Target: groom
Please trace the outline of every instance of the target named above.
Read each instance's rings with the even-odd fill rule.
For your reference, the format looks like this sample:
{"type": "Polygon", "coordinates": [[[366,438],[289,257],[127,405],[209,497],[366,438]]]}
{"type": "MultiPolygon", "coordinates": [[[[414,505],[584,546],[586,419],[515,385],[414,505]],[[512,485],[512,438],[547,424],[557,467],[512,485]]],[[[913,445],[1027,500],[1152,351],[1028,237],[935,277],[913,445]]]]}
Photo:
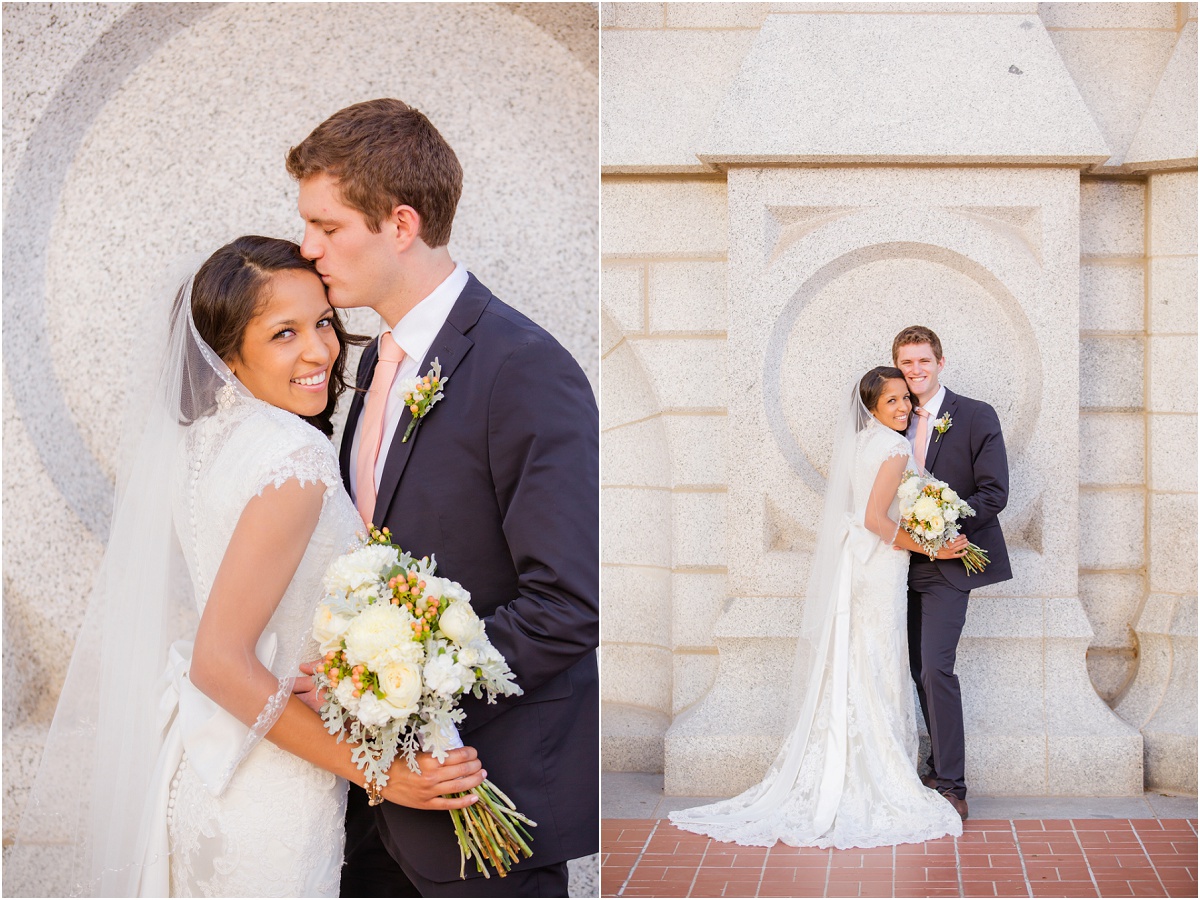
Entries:
{"type": "MultiPolygon", "coordinates": [[[[370,307],[380,315],[385,330],[363,353],[341,448],[342,476],[365,521],[390,529],[395,543],[417,556],[435,554],[439,575],[461,582],[525,693],[491,703],[464,696],[462,739],[477,750],[487,774],[537,826],[533,831],[532,854],[503,879],[479,877],[471,860],[461,881],[459,852],[449,813],[388,804],[368,808],[363,790],[352,786],[341,896],[403,896],[414,888],[423,896],[567,896],[567,860],[598,850],[598,415],[592,391],[578,364],[546,331],[498,299],[447,252],[463,174],[454,152],[424,115],[396,99],[357,103],[332,115],[287,155],[288,172],[299,181],[299,211],[306,224],[301,253],[315,262],[334,308],[370,307]],[[429,374],[436,359],[445,380],[444,397],[415,421],[394,388],[403,380],[429,374]]],[[[424,757],[423,773],[437,780],[437,762],[424,757]]]]}
{"type": "Polygon", "coordinates": [[[909,573],[909,641],[910,665],[932,744],[926,785],[939,791],[966,820],[965,747],[961,694],[955,668],[957,647],[965,619],[970,590],[1012,578],[1006,546],[997,517],[1007,503],[1009,479],[1006,452],[998,418],[991,405],[953,393],[940,384],[939,377],[945,365],[940,339],[933,331],[920,325],[903,329],[892,342],[893,364],[902,371],[916,402],[907,432],[917,464],[951,487],[976,513],[961,520],[963,535],[988,552],[990,562],[980,574],[969,575],[960,559],[932,560],[920,553],[911,554],[909,573]]]}

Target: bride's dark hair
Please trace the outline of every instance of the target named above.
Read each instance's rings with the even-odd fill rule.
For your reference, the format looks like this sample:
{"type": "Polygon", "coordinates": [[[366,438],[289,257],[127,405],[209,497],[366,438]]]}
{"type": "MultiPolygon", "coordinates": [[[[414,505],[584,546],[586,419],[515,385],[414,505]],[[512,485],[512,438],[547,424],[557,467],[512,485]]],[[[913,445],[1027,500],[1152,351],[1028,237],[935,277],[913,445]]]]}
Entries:
{"type": "Polygon", "coordinates": [[[900,369],[888,366],[879,366],[867,372],[859,382],[859,396],[864,406],[869,412],[873,412],[879,400],[887,381],[895,379],[904,380],[904,375],[900,369]]]}
{"type": "MultiPolygon", "coordinates": [[[[201,265],[191,283],[191,311],[197,332],[220,359],[227,362],[238,355],[247,326],[261,312],[266,300],[266,288],[273,273],[289,270],[308,270],[317,275],[315,265],[301,255],[299,245],[287,240],[251,235],[241,237],[220,248],[201,265]]],[[[327,407],[319,414],[303,418],[328,436],[333,434],[332,418],[339,397],[346,388],[345,372],[349,346],[367,344],[370,338],[346,332],[336,309],[331,319],[340,352],[330,369],[327,407]]],[[[188,290],[185,284],[176,299],[176,322],[188,290]]],[[[208,410],[197,410],[191,418],[197,418],[208,410]]]]}

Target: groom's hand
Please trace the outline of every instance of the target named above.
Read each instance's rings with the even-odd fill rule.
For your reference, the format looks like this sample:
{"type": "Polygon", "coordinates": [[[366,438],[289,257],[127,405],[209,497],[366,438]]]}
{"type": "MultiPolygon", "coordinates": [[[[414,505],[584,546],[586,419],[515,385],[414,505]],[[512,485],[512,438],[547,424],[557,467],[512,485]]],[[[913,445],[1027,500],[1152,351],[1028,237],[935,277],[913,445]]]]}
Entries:
{"type": "Polygon", "coordinates": [[[477,796],[456,797],[444,796],[470,790],[482,783],[486,776],[475,748],[467,746],[450,751],[444,763],[440,763],[429,753],[418,753],[417,758],[420,774],[412,772],[403,758],[399,756],[389,770],[387,786],[382,790],[386,801],[418,809],[443,810],[466,807],[477,801],[477,796]]]}
{"type": "Polygon", "coordinates": [[[296,678],[293,683],[292,693],[307,706],[320,714],[324,691],[317,689],[313,677],[314,669],[319,661],[307,663],[301,663],[300,670],[306,674],[296,678]]]}

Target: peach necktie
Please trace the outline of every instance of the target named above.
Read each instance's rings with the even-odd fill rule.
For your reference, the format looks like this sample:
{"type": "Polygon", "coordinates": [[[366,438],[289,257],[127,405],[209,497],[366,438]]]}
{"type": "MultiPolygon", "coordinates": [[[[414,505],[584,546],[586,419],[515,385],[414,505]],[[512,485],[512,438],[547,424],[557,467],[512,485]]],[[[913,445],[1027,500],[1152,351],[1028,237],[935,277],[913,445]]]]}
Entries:
{"type": "Polygon", "coordinates": [[[372,523],[376,501],[375,469],[381,445],[384,418],[389,392],[405,353],[395,342],[388,331],[381,335],[379,342],[379,357],[366,400],[356,468],[356,505],[364,523],[372,523]]]}
{"type": "Polygon", "coordinates": [[[918,423],[914,441],[914,454],[917,465],[920,469],[924,469],[925,463],[928,434],[928,411],[919,407],[913,411],[918,417],[918,423]]]}

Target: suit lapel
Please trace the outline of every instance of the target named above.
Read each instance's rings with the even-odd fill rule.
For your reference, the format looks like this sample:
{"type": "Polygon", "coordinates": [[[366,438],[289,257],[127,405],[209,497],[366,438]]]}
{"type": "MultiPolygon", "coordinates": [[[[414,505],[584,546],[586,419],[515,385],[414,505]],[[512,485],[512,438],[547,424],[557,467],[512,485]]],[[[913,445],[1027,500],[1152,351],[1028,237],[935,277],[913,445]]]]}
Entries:
{"type": "MultiPolygon", "coordinates": [[[[427,373],[436,357],[441,367],[443,379],[449,380],[473,345],[473,341],[465,334],[475,325],[492,295],[473,275],[469,275],[468,282],[452,308],[447,320],[438,333],[418,371],[419,376],[427,373]]],[[[406,409],[402,414],[390,446],[379,487],[373,519],[379,524],[385,521],[416,442],[427,423],[423,420],[417,424],[406,443],[401,440],[411,421],[411,415],[406,409]]],[[[447,385],[443,399],[428,412],[428,416],[436,418],[445,404],[452,404],[455,390],[468,390],[468,385],[447,385]]]]}
{"type": "MultiPolygon", "coordinates": [[[[930,421],[929,426],[933,433],[930,437],[930,443],[925,463],[925,467],[928,472],[933,473],[933,468],[942,445],[941,442],[946,439],[946,434],[940,435],[934,429],[933,421],[930,421]]],[[[957,405],[957,397],[947,387],[944,399],[940,409],[938,418],[949,414],[952,419],[957,405]]]]}
{"type": "Polygon", "coordinates": [[[339,455],[341,474],[346,491],[350,494],[350,465],[352,445],[358,419],[361,415],[365,404],[365,392],[372,382],[378,353],[378,338],[362,350],[356,385],[359,390],[354,391],[344,430],[339,455]]]}

